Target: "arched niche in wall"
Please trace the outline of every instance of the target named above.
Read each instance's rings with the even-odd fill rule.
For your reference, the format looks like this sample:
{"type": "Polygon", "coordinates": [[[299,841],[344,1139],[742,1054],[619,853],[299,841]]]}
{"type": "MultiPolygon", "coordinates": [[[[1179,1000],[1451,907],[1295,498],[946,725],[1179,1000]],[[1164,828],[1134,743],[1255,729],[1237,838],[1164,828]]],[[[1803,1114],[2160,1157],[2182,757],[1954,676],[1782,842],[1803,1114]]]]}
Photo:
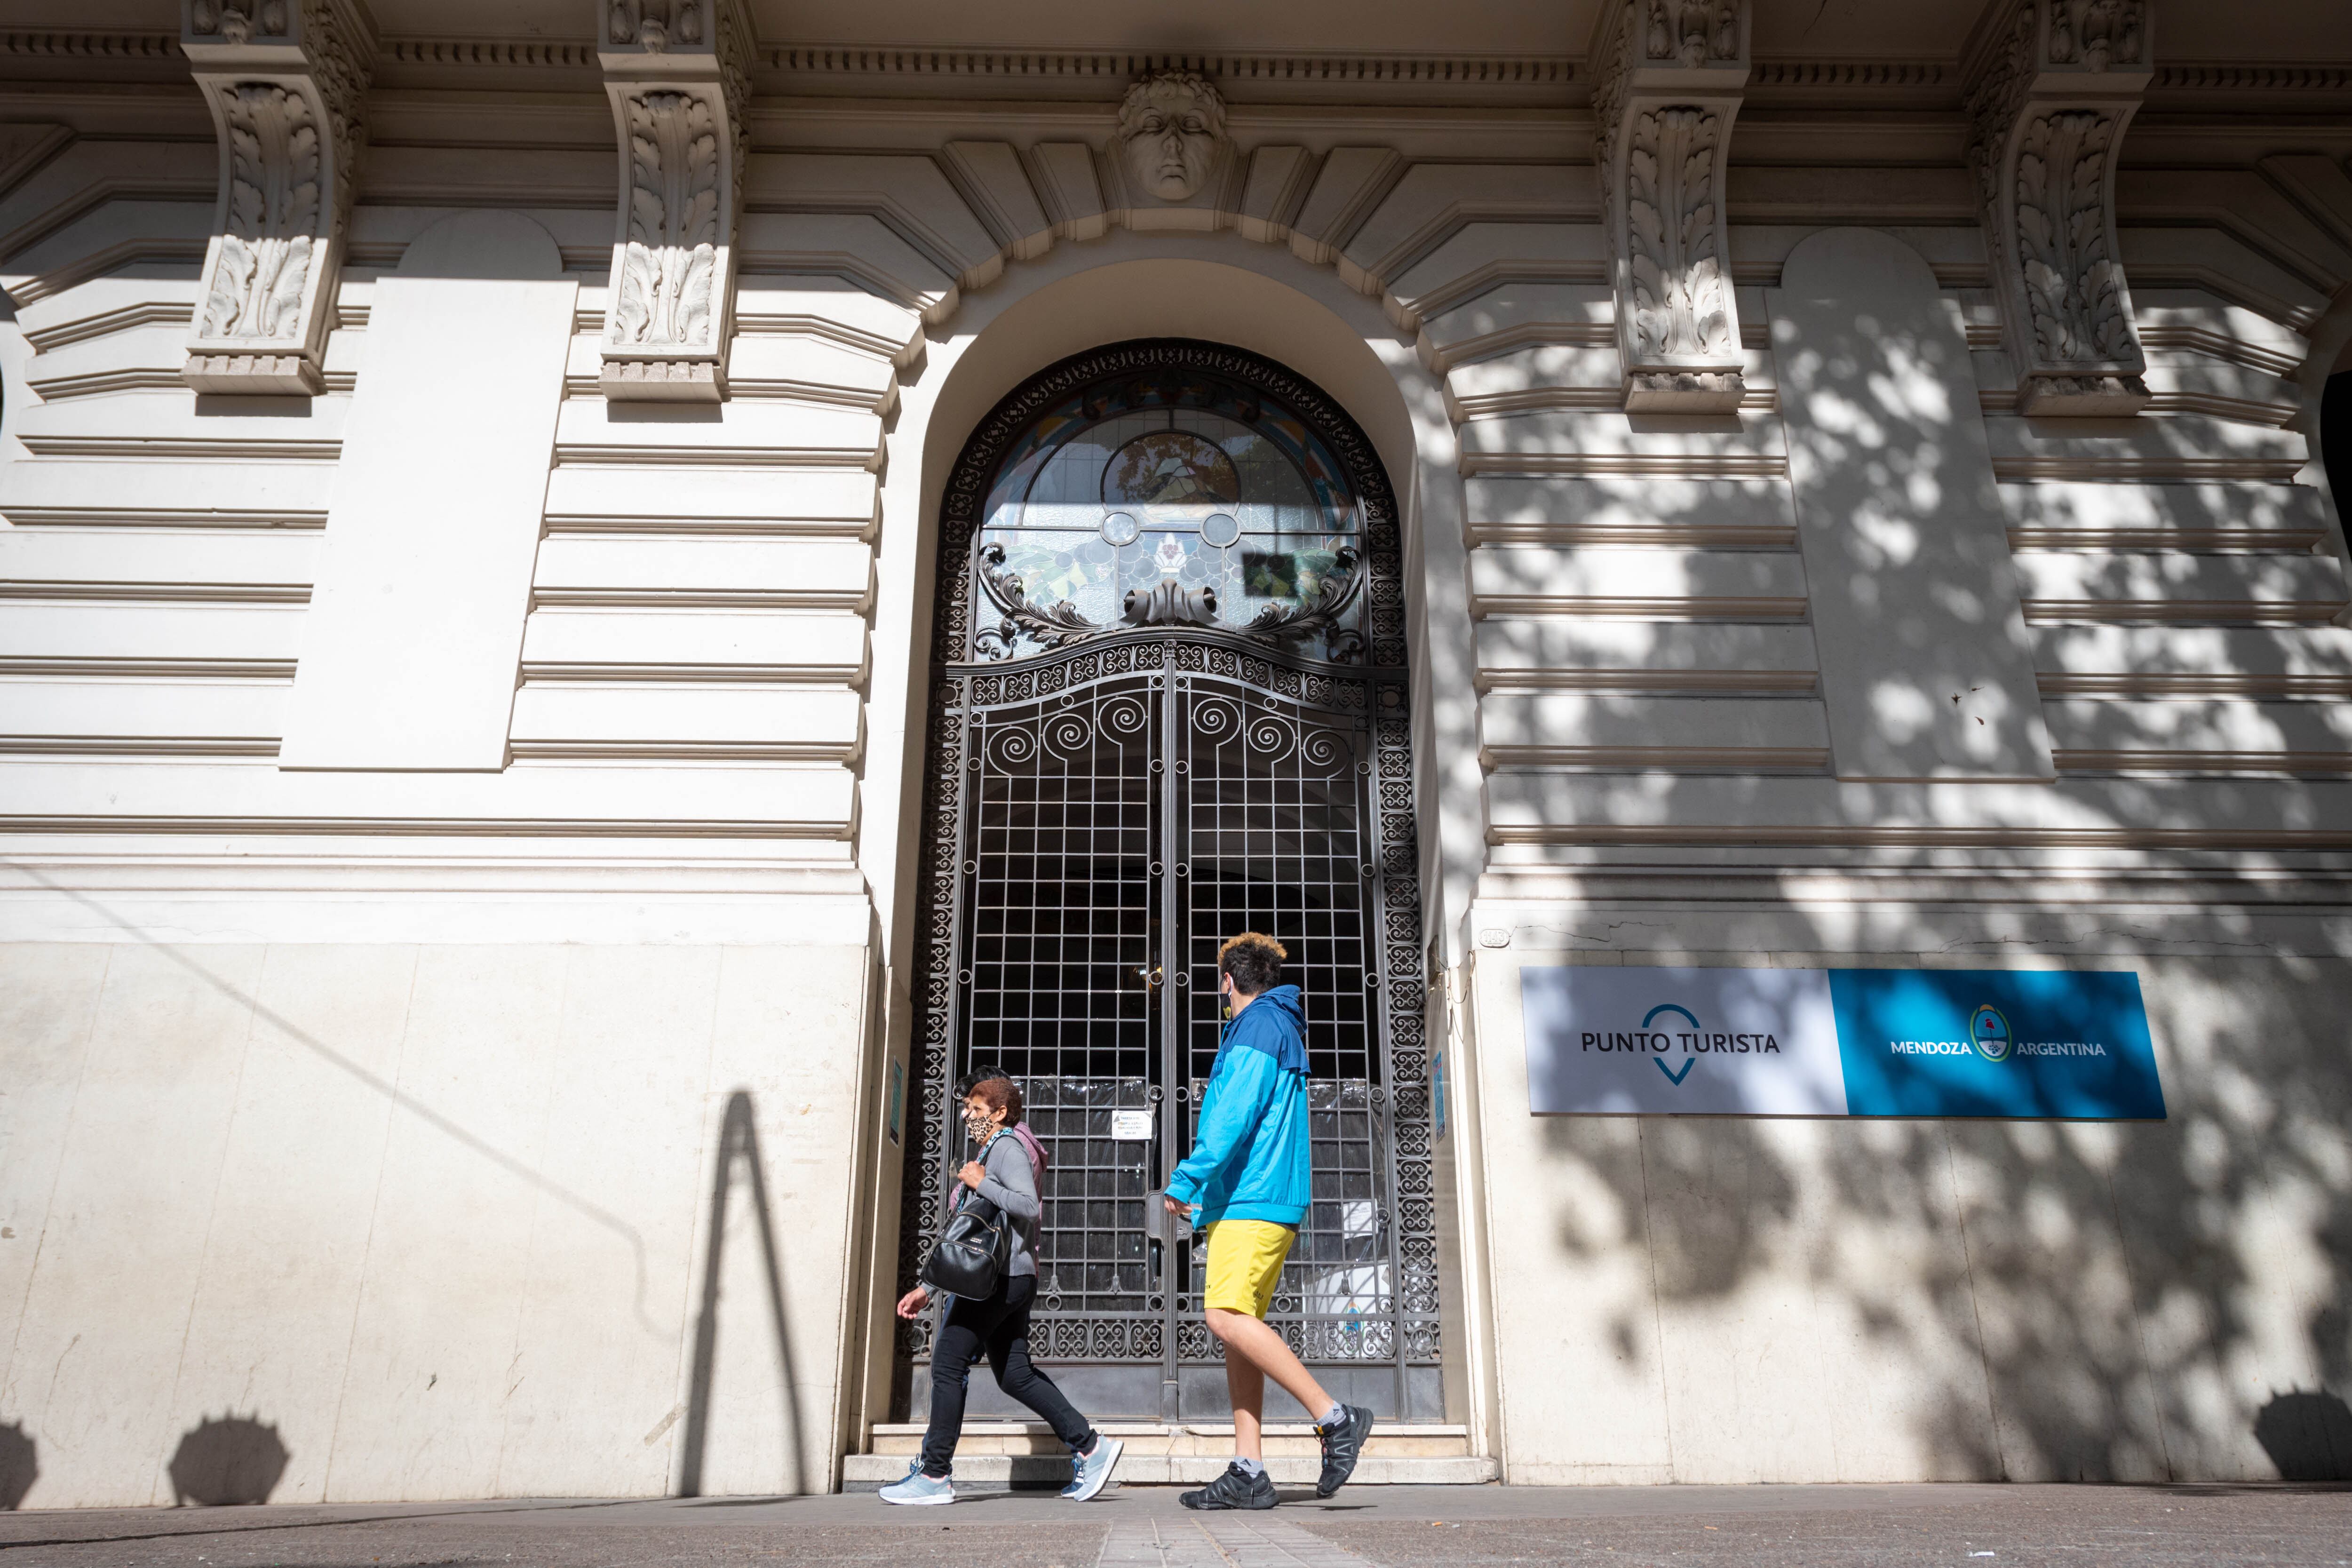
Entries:
{"type": "MultiPolygon", "coordinates": [[[[1329,271],[1233,237],[1136,236],[1120,233],[1085,247],[1062,247],[1037,261],[1010,269],[997,285],[967,300],[931,352],[934,374],[950,360],[923,428],[923,499],[934,507],[965,435],[997,399],[1043,367],[1093,346],[1140,338],[1183,338],[1228,343],[1276,360],[1327,390],[1363,426],[1401,492],[1410,484],[1415,455],[1452,463],[1450,435],[1436,379],[1426,374],[1374,300],[1342,285],[1329,271]],[[1444,451],[1431,450],[1409,405],[1423,400],[1447,438],[1444,451]]],[[[910,421],[902,420],[896,445],[902,455],[910,421]]]]}
{"type": "Polygon", "coordinates": [[[2320,396],[2318,442],[2323,468],[2340,513],[2346,497],[2352,496],[2352,341],[2347,341],[2323,386],[2320,396]]]}
{"type": "Polygon", "coordinates": [[[1427,726],[1418,744],[1426,907],[1458,916],[1484,858],[1483,816],[1438,820],[1436,774],[1444,772],[1454,798],[1482,802],[1473,703],[1432,703],[1429,693],[1469,694],[1475,676],[1464,549],[1464,489],[1442,386],[1374,299],[1349,287],[1329,269],[1236,235],[1114,232],[1011,267],[933,330],[921,370],[901,386],[900,412],[890,436],[868,710],[868,766],[860,805],[866,821],[893,823],[895,842],[863,833],[857,854],[885,903],[888,951],[904,952],[906,897],[933,601],[929,586],[941,496],[962,445],[996,401],[1045,367],[1090,348],[1152,336],[1229,344],[1270,358],[1313,383],[1346,410],[1375,448],[1399,503],[1417,721],[1427,726]]]}

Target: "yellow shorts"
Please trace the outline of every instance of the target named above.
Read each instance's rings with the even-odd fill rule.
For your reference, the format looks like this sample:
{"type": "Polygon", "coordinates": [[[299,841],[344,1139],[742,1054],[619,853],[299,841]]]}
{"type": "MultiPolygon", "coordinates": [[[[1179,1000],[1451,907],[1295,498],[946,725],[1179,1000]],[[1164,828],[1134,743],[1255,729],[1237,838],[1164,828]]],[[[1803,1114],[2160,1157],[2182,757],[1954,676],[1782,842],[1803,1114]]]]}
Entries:
{"type": "Polygon", "coordinates": [[[1203,1309],[1238,1311],[1263,1319],[1273,1302],[1285,1260],[1297,1237],[1296,1227],[1261,1220],[1228,1218],[1212,1222],[1207,1226],[1206,1292],[1202,1300],[1203,1309]]]}

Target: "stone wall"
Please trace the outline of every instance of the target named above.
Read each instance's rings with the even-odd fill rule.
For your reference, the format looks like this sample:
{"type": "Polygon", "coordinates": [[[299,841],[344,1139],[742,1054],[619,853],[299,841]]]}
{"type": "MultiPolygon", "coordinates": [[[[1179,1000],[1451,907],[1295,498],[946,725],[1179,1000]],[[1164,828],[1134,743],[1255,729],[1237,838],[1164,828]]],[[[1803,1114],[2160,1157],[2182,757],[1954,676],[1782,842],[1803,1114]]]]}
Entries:
{"type": "Polygon", "coordinates": [[[905,1057],[937,485],[991,400],[1059,355],[1147,330],[1242,342],[1323,381],[1375,437],[1407,510],[1427,909],[1464,1075],[1446,1194],[1454,1413],[1523,1479],[2263,1474],[2245,1436],[2270,1393],[2344,1376],[2339,1328],[2281,1293],[2341,1283],[2341,1144],[2311,1120],[2342,1077],[2321,994],[2341,997],[2352,713],[2345,534],[2315,448],[2319,385],[2352,338],[2352,134],[2328,119],[2341,68],[2130,61],[2136,121],[2080,193],[2137,342],[2140,374],[2053,373],[2014,306],[2018,203],[1979,177],[2038,147],[1982,61],[1751,58],[1745,25],[1692,57],[1478,61],[834,52],[715,39],[681,79],[729,130],[699,160],[726,197],[709,333],[619,355],[641,157],[618,138],[671,65],[588,43],[381,38],[354,87],[350,6],[333,30],[249,59],[224,38],[0,33],[0,963],[1,1416],[37,1445],[37,1504],[167,1501],[180,1441],[283,1449],[278,1500],[822,1488],[883,1405],[897,1172],[878,1087],[905,1057]],[[1542,1125],[1527,1121],[1489,928],[1591,958],[1706,952],[1995,957],[2046,942],[2142,965],[2179,1116],[2162,1129],[1542,1125]],[[207,338],[241,182],[227,85],[264,68],[333,139],[331,199],[262,239],[321,255],[282,353],[207,338]],[[1145,189],[1118,140],[1119,96],[1165,66],[1206,67],[1222,114],[1189,191],[1145,189]],[[2120,1204],[2169,1192],[2211,1208],[2213,1276],[2148,1272],[2175,1233],[2120,1204]],[[772,1279],[757,1217],[730,1127],[756,1132],[771,1211],[795,1216],[772,1279]],[[1670,245],[1644,166],[1675,136],[1685,171],[1670,245]],[[1654,331],[1661,287],[1706,307],[1696,335],[1654,331]],[[1543,1193],[1523,1258],[1493,1193],[1543,1193]],[[1828,1385],[1877,1426],[1807,1426],[1828,1385]],[[2042,405],[2076,379],[2111,404],[2042,405]],[[1563,1344],[1585,1369],[1547,1405],[1563,1344]],[[1711,119],[1656,119],[1703,89],[1711,119]]]}
{"type": "Polygon", "coordinates": [[[863,946],[152,944],[129,941],[0,946],[0,1061],[8,1132],[0,1171],[0,1297],[8,1302],[7,1416],[35,1441],[37,1507],[825,1489],[840,1452],[849,1324],[840,1281],[855,1270],[864,1216],[844,1173],[867,1156],[856,1063],[870,992],[863,946]]]}
{"type": "MultiPolygon", "coordinates": [[[[2341,1465],[2315,1411],[2342,1398],[2352,1354],[2342,1303],[2352,1268],[2345,1228],[2352,1171],[2338,1017],[2352,996],[2352,969],[2341,960],[2166,956],[2094,938],[2053,943],[2078,966],[2135,969],[2142,981],[2166,1098],[2167,1120],[2142,1123],[1530,1117],[1519,1027],[1518,968],[1524,963],[1686,962],[1816,967],[1918,963],[1916,953],[1761,951],[1773,938],[1740,952],[1610,954],[1561,951],[1562,924],[1519,910],[1510,947],[1480,952],[1474,986],[1479,1040],[1461,1092],[1478,1097],[1471,1140],[1482,1149],[1497,1380],[1493,1413],[1507,1480],[1532,1483],[1958,1480],[2222,1481],[2306,1478],[2341,1465]]],[[[1935,959],[1955,967],[2019,960],[1935,959]]],[[[1784,916],[1779,940],[1802,940],[1784,916]]]]}

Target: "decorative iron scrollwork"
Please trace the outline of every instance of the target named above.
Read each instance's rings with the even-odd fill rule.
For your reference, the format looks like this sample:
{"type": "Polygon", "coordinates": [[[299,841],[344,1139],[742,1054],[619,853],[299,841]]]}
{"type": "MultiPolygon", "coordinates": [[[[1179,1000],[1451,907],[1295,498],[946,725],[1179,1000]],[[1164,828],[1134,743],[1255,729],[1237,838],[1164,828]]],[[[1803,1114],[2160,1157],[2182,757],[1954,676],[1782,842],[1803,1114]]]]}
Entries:
{"type": "Polygon", "coordinates": [[[1330,633],[1330,654],[1335,662],[1352,662],[1361,657],[1362,638],[1356,633],[1338,625],[1361,595],[1365,575],[1357,551],[1344,546],[1336,554],[1337,572],[1323,579],[1313,602],[1267,605],[1246,626],[1239,628],[1241,635],[1266,642],[1288,641],[1330,633]]]}
{"type": "Polygon", "coordinates": [[[979,633],[974,641],[984,657],[1000,659],[1013,654],[1016,638],[1024,631],[1047,649],[1093,637],[1111,629],[1089,621],[1066,598],[1042,611],[1030,605],[1019,575],[1004,566],[1003,546],[992,542],[981,547],[977,576],[985,594],[1003,616],[997,627],[979,633]]]}
{"type": "Polygon", "coordinates": [[[1328,634],[1334,662],[1360,661],[1364,643],[1360,635],[1339,625],[1362,595],[1365,577],[1361,558],[1351,546],[1336,552],[1336,571],[1322,579],[1311,601],[1265,606],[1247,624],[1237,626],[1220,620],[1213,584],[1187,590],[1171,577],[1150,589],[1132,589],[1125,595],[1121,626],[1093,623],[1066,598],[1042,609],[1031,604],[1019,575],[1005,564],[1005,548],[997,542],[979,545],[976,576],[986,596],[1002,616],[997,626],[975,637],[976,650],[990,659],[1009,658],[1024,633],[1043,649],[1058,648],[1120,630],[1169,626],[1196,626],[1216,628],[1275,646],[1328,634]]]}
{"type": "Polygon", "coordinates": [[[1130,589],[1124,597],[1122,618],[1129,626],[1136,627],[1173,625],[1219,626],[1217,593],[1213,584],[1188,590],[1173,578],[1166,578],[1150,589],[1130,589]]]}
{"type": "MultiPolygon", "coordinates": [[[[1360,840],[1332,858],[1363,909],[1364,1036],[1379,1064],[1310,1086],[1324,1102],[1372,1121],[1384,1188],[1349,1243],[1364,1255],[1322,1277],[1296,1260],[1285,1300],[1306,1318],[1278,1325],[1293,1347],[1366,1371],[1391,1363],[1421,1378],[1442,1359],[1431,1032],[1426,1012],[1400,527],[1386,473],[1360,428],[1321,391],[1284,368],[1225,345],[1163,340],[1109,345],[1048,368],[991,412],[957,460],[941,502],[929,759],[925,777],[906,1184],[902,1192],[898,1289],[908,1289],[941,1216],[956,1134],[951,1087],[973,1044],[971,915],[988,826],[1005,821],[1003,740],[1017,728],[1037,754],[1019,778],[1102,773],[1104,810],[1126,802],[1156,814],[1165,791],[1202,792],[1203,767],[1230,769],[1235,786],[1261,790],[1272,776],[1349,799],[1360,840]],[[1068,603],[1036,603],[1007,558],[1027,552],[983,542],[991,483],[1014,445],[1043,414],[1108,376],[1176,369],[1228,378],[1284,402],[1336,456],[1360,511],[1352,550],[1317,558],[1328,568],[1270,592],[1221,582],[1223,604],[1192,587],[1144,577],[1126,601],[1068,603]],[[1232,721],[1212,746],[1202,718],[1220,703],[1232,721]]],[[[1170,1265],[1132,1304],[1100,1300],[1076,1266],[1057,1273],[1038,1326],[1058,1354],[1126,1366],[1160,1362],[1213,1368],[1223,1349],[1199,1321],[1200,1286],[1170,1265]],[[1164,1331],[1159,1305],[1161,1290],[1173,1290],[1174,1315],[1164,1331]]],[[[1201,907],[1190,884],[1215,866],[1183,856],[1148,859],[1155,889],[1172,878],[1182,909],[1201,907]]],[[[1197,1052],[1169,1068],[1180,1132],[1199,1102],[1197,1052]]],[[[928,1359],[932,1325],[922,1320],[900,1325],[901,1367],[928,1359]]],[[[1181,966],[1162,969],[1161,1005],[1186,1006],[1200,988],[1181,966]]],[[[1061,1079],[1025,1084],[1039,1112],[1061,1079]]],[[[1153,939],[1139,984],[1168,952],[1153,939]]]]}

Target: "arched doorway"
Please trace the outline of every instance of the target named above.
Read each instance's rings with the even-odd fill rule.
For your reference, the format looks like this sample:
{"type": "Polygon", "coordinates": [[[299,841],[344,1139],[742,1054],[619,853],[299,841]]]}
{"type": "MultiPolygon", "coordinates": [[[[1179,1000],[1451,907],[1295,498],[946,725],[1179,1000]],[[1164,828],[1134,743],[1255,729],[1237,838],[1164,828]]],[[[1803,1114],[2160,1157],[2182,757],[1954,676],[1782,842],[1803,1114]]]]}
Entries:
{"type": "MultiPolygon", "coordinates": [[[[1223,1411],[1219,1349],[1200,1321],[1200,1249],[1149,1200],[1183,1153],[1219,1039],[1213,953],[1223,936],[1256,928],[1287,943],[1308,1018],[1315,1195],[1270,1318],[1336,1394],[1398,1418],[1443,1418],[1431,1117],[1399,522],[1387,477],[1363,432],[1318,388],[1260,355],[1192,340],[1144,340],[1087,352],[1052,366],[1007,395],[979,425],[950,477],[942,504],[917,932],[916,1107],[901,1228],[902,1289],[935,1236],[951,1165],[963,1158],[950,1091],[975,1068],[994,1067],[1020,1081],[1050,1155],[1036,1323],[1038,1352],[1089,1415],[1180,1418],[1223,1411]]],[[[899,1357],[919,1409],[930,1326],[905,1325],[899,1357]]]]}

